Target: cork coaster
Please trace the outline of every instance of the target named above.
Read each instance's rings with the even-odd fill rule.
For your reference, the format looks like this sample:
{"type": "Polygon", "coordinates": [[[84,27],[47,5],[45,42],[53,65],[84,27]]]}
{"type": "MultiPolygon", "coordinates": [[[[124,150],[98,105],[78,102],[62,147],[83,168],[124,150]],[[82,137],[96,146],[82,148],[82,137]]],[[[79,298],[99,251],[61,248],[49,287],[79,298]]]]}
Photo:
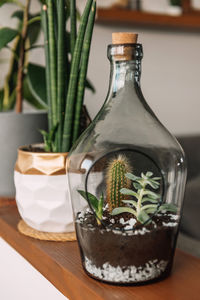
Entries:
{"type": "Polygon", "coordinates": [[[18,227],[19,232],[27,236],[37,239],[45,241],[54,241],[58,242],[58,241],[62,242],[69,241],[74,241],[76,240],[76,236],[75,232],[67,233],[51,233],[38,231],[32,228],[28,225],[22,220],[20,220],[17,227],[18,227]]]}

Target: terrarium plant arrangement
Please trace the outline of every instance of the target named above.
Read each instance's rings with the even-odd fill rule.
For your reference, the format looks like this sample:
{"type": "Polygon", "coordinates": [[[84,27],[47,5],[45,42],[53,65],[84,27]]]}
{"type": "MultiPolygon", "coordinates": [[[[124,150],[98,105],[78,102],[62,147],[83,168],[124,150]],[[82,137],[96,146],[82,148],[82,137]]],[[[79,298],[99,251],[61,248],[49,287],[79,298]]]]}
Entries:
{"type": "Polygon", "coordinates": [[[20,214],[25,222],[32,227],[38,230],[48,232],[69,232],[74,231],[71,204],[68,189],[66,183],[66,175],[65,165],[67,156],[70,149],[81,133],[91,121],[83,104],[85,88],[94,89],[90,82],[86,79],[96,8],[96,1],[92,0],[87,0],[82,16],[77,12],[75,0],[68,1],[62,0],[56,1],[48,0],[43,2],[41,15],[44,37],[44,47],[46,64],[45,68],[38,65],[30,65],[28,70],[29,84],[36,97],[42,102],[42,98],[44,95],[47,100],[48,118],[48,130],[41,130],[44,140],[44,144],[22,147],[19,149],[15,172],[16,198],[20,214]],[[45,89],[45,93],[38,89],[41,80],[45,89]],[[31,77],[33,72],[38,74],[37,78],[31,77]],[[31,177],[35,183],[34,186],[30,181],[31,177]],[[29,197],[29,204],[24,202],[29,197]],[[33,211],[29,207],[34,207],[33,211]]]}
{"type": "Polygon", "coordinates": [[[40,11],[33,14],[30,11],[30,5],[31,1],[18,1],[0,1],[0,13],[5,14],[4,9],[8,9],[9,6],[16,7],[8,22],[15,21],[15,27],[6,26],[0,28],[0,41],[1,61],[1,65],[5,70],[8,66],[8,70],[3,81],[3,85],[0,89],[0,131],[1,147],[0,154],[1,158],[0,167],[0,194],[7,196],[14,196],[15,188],[14,190],[13,173],[14,166],[16,159],[17,148],[21,145],[43,141],[38,130],[39,128],[43,129],[47,129],[47,116],[44,110],[47,104],[39,103],[29,87],[27,71],[31,60],[30,58],[31,50],[39,48],[38,37],[40,33],[40,11]],[[23,109],[25,101],[32,107],[32,112],[28,112],[23,109]],[[7,54],[5,59],[4,54],[7,54]]]}
{"type": "Polygon", "coordinates": [[[76,231],[79,244],[83,267],[88,275],[101,281],[117,284],[140,284],[167,277],[171,271],[180,218],[186,175],[186,170],[183,151],[176,140],[157,119],[145,100],[140,87],[141,67],[141,60],[143,56],[142,45],[137,42],[137,34],[131,33],[113,33],[113,39],[112,44],[108,46],[108,57],[111,63],[111,74],[108,95],[101,110],[73,148],[69,155],[67,162],[67,170],[73,207],[76,231]]]}
{"type": "Polygon", "coordinates": [[[128,160],[124,155],[119,155],[108,161],[106,171],[106,191],[104,197],[104,192],[99,191],[100,195],[99,200],[95,195],[83,190],[78,190],[79,194],[87,201],[90,207],[77,214],[76,218],[77,228],[77,233],[81,240],[82,250],[84,254],[84,267],[89,274],[99,279],[118,283],[123,282],[128,283],[135,282],[148,281],[167,274],[171,263],[172,241],[177,231],[179,217],[177,214],[177,207],[171,203],[164,203],[159,190],[161,177],[154,177],[153,172],[146,170],[138,176],[131,171],[131,165],[128,160]],[[103,242],[105,246],[101,246],[103,242]]]}

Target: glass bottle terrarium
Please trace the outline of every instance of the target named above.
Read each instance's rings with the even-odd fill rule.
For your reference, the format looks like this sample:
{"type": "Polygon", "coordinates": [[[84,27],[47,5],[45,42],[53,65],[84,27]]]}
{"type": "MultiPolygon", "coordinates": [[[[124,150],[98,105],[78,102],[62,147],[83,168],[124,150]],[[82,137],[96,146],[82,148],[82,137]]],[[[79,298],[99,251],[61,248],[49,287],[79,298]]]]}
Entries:
{"type": "Polygon", "coordinates": [[[88,275],[105,282],[120,284],[129,284],[144,283],[166,277],[171,271],[179,224],[186,177],[186,168],[183,150],[175,139],[158,120],[144,99],[140,87],[141,61],[143,54],[141,44],[136,43],[137,35],[125,33],[113,34],[113,44],[108,47],[108,57],[111,63],[111,72],[109,92],[106,100],[102,108],[92,123],[79,140],[70,154],[67,163],[67,171],[74,213],[75,225],[83,266],[88,275]]]}

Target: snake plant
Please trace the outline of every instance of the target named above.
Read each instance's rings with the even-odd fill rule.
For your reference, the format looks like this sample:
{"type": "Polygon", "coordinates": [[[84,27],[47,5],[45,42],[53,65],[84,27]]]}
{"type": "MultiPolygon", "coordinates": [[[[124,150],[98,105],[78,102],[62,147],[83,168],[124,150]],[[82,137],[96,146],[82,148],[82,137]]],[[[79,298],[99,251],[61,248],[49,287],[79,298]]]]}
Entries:
{"type": "Polygon", "coordinates": [[[77,139],[80,133],[80,122],[84,96],[85,88],[89,85],[86,79],[91,42],[95,18],[96,8],[96,0],[88,0],[81,18],[77,34],[77,21],[78,17],[75,0],[46,0],[42,10],[42,24],[44,33],[45,43],[46,71],[45,69],[46,85],[46,95],[47,99],[49,132],[42,132],[45,142],[45,149],[49,151],[58,152],[68,152],[73,144],[77,139]],[[70,32],[65,31],[69,22],[70,32]]]}

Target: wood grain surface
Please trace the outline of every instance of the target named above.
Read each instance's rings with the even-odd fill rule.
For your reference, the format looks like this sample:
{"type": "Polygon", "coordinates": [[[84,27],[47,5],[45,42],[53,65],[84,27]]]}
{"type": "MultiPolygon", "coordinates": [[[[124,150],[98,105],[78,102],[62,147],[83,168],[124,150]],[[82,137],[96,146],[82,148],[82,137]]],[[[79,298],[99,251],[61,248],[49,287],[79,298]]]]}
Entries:
{"type": "Polygon", "coordinates": [[[161,14],[141,12],[139,11],[121,9],[113,8],[107,9],[99,8],[97,12],[97,22],[100,23],[117,24],[124,25],[122,24],[128,25],[126,24],[133,25],[148,26],[163,28],[172,28],[181,29],[188,30],[186,29],[193,30],[200,30],[200,13],[192,13],[194,12],[184,14],[179,16],[174,16],[161,14]]]}
{"type": "Polygon", "coordinates": [[[24,236],[17,231],[17,224],[20,218],[13,200],[5,199],[0,199],[0,236],[3,238],[39,271],[56,287],[67,297],[71,300],[161,300],[196,300],[200,299],[200,260],[179,250],[176,251],[175,261],[172,274],[171,276],[163,281],[149,285],[141,286],[123,287],[105,284],[99,282],[87,276],[82,269],[77,242],[52,242],[40,241],[24,236]]]}

